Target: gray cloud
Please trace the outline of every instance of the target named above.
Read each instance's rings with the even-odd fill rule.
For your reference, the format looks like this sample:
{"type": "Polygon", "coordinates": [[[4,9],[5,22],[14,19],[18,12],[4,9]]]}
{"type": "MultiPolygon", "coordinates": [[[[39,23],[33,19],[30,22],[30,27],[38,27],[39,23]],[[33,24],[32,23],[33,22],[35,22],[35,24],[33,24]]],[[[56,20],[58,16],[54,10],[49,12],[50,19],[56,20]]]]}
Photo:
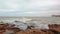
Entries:
{"type": "Polygon", "coordinates": [[[59,14],[60,12],[60,0],[0,0],[0,16],[51,16],[53,14],[59,14]]]}

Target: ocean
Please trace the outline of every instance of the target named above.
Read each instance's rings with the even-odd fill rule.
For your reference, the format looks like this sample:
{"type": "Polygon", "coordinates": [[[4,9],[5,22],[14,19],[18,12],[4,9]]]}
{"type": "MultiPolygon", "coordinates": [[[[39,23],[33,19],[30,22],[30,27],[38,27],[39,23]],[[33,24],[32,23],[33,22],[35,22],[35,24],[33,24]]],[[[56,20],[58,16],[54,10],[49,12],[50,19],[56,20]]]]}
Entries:
{"type": "Polygon", "coordinates": [[[5,21],[12,20],[10,21],[15,20],[21,21],[31,22],[35,21],[43,23],[60,23],[60,17],[0,17],[0,22],[1,20],[5,21]],[[31,21],[29,21],[29,20],[30,20],[31,21]]]}

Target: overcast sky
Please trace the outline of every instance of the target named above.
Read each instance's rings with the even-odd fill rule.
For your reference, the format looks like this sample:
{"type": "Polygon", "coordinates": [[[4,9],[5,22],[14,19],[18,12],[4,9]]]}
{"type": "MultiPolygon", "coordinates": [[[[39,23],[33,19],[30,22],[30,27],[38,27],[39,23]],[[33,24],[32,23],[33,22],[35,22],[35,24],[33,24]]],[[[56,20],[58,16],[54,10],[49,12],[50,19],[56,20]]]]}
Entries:
{"type": "Polygon", "coordinates": [[[60,0],[0,0],[0,16],[50,16],[55,14],[58,15],[60,14],[60,0]]]}

